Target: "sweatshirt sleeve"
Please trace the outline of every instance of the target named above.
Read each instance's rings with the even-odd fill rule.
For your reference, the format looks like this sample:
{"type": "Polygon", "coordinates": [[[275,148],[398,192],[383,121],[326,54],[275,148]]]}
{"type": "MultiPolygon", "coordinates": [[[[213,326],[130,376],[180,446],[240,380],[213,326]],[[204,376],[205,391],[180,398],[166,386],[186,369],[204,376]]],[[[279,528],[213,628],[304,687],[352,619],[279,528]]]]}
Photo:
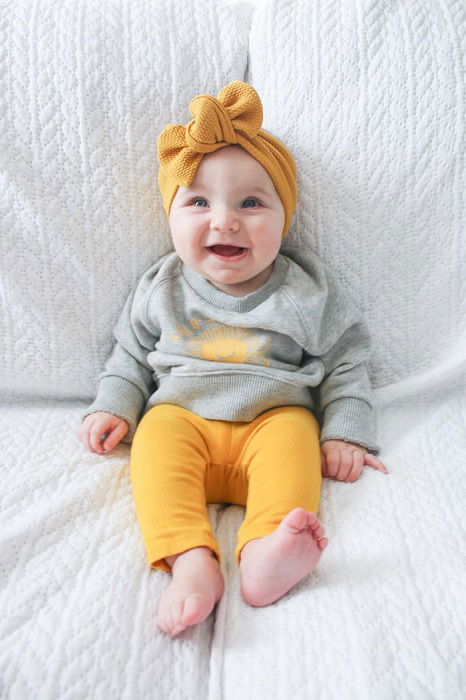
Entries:
{"type": "Polygon", "coordinates": [[[287,253],[312,276],[318,301],[315,308],[319,308],[319,319],[315,330],[310,332],[310,342],[307,351],[313,356],[318,356],[322,363],[324,374],[322,381],[313,393],[317,401],[321,424],[321,445],[325,440],[337,439],[359,444],[375,455],[380,451],[376,441],[376,429],[368,370],[368,360],[370,356],[370,336],[362,315],[348,296],[334,273],[314,253],[304,253],[288,247],[287,253]]]}
{"type": "Polygon", "coordinates": [[[147,359],[149,353],[153,351],[160,334],[154,322],[149,322],[147,315],[147,307],[155,276],[160,265],[158,262],[146,271],[136,287],[128,296],[114,331],[116,342],[103,370],[99,376],[99,384],[96,398],[83,415],[83,419],[89,414],[99,411],[109,412],[128,421],[130,428],[122,442],[131,442],[137,425],[149,397],[154,390],[153,371],[147,359]]]}
{"type": "Polygon", "coordinates": [[[323,419],[320,442],[331,439],[338,439],[359,444],[375,455],[380,451],[375,441],[376,431],[368,369],[368,362],[370,355],[371,341],[368,329],[360,313],[344,291],[336,277],[327,267],[326,272],[328,289],[325,310],[325,350],[320,357],[324,367],[324,377],[318,389],[320,408],[323,419]]]}
{"type": "Polygon", "coordinates": [[[369,338],[362,322],[355,322],[344,330],[337,342],[320,358],[323,363],[325,374],[318,391],[320,410],[323,417],[320,442],[331,439],[339,439],[359,444],[375,455],[380,451],[375,441],[376,430],[371,398],[371,391],[367,367],[367,353],[369,338]]]}

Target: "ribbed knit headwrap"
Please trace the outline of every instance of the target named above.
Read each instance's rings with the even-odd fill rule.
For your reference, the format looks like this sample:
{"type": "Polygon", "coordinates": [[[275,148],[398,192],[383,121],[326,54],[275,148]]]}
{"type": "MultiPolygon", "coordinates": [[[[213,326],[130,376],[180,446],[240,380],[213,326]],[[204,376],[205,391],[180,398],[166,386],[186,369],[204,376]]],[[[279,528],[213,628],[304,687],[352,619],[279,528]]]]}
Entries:
{"type": "Polygon", "coordinates": [[[286,236],[296,204],[296,167],[291,153],[278,139],[262,129],[263,112],[260,98],[253,86],[241,81],[233,81],[222,88],[216,98],[206,94],[195,96],[190,103],[190,109],[193,119],[186,125],[168,124],[159,136],[157,148],[160,165],[158,180],[165,211],[169,217],[172,202],[179,186],[189,186],[194,179],[201,161],[205,154],[210,153],[228,145],[237,144],[241,146],[262,165],[269,175],[284,207],[285,221],[282,236],[286,236]]]}

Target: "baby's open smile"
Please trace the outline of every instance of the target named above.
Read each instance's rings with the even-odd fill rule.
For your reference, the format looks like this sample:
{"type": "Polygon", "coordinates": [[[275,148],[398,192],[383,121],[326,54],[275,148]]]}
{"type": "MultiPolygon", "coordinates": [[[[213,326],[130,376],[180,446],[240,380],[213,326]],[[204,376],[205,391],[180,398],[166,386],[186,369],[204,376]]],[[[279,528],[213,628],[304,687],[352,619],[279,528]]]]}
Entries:
{"type": "Polygon", "coordinates": [[[175,249],[183,262],[220,290],[234,296],[243,296],[260,288],[269,277],[281,244],[285,215],[284,208],[270,176],[262,165],[245,150],[239,146],[231,145],[204,156],[192,183],[186,187],[179,187],[172,204],[170,215],[170,228],[175,249]]]}

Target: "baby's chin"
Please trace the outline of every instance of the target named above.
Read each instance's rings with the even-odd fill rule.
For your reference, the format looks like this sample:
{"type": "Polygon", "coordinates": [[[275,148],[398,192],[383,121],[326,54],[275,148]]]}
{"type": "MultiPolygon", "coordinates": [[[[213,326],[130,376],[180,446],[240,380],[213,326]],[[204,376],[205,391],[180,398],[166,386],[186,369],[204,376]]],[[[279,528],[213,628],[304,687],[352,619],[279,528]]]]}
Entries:
{"type": "Polygon", "coordinates": [[[242,274],[229,270],[225,270],[220,274],[217,272],[203,275],[211,284],[221,291],[234,296],[244,296],[257,290],[269,279],[274,264],[270,264],[267,268],[258,270],[252,274],[248,274],[245,272],[242,274]]]}

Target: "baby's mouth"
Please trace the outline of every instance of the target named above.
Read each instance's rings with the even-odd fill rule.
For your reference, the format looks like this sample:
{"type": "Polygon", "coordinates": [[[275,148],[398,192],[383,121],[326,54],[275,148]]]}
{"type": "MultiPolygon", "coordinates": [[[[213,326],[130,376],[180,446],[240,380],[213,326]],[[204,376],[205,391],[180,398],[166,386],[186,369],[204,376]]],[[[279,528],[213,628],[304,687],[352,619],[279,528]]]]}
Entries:
{"type": "Polygon", "coordinates": [[[208,246],[208,250],[218,255],[226,257],[232,257],[240,255],[247,249],[239,246],[229,245],[216,244],[211,246],[208,246]]]}

